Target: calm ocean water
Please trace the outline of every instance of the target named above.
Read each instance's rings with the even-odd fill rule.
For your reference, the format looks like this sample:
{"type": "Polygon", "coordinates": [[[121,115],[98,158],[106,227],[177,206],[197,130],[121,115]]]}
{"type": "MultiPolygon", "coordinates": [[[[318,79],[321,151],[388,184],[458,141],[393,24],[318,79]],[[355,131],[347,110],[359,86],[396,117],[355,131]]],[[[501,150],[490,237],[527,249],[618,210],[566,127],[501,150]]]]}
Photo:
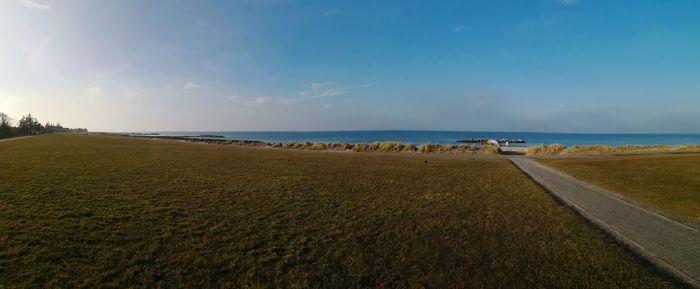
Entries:
{"type": "Polygon", "coordinates": [[[325,131],[303,132],[214,132],[210,131],[164,132],[154,132],[166,136],[195,136],[207,134],[223,136],[227,139],[250,140],[257,140],[269,142],[302,142],[306,141],[317,142],[339,142],[356,143],[380,141],[395,141],[414,144],[429,143],[452,144],[461,139],[470,138],[499,138],[516,139],[520,138],[526,141],[526,145],[560,143],[567,146],[579,144],[634,145],[643,145],[666,144],[671,145],[700,144],[700,134],[597,134],[563,133],[506,132],[480,132],[458,131],[325,131]]]}

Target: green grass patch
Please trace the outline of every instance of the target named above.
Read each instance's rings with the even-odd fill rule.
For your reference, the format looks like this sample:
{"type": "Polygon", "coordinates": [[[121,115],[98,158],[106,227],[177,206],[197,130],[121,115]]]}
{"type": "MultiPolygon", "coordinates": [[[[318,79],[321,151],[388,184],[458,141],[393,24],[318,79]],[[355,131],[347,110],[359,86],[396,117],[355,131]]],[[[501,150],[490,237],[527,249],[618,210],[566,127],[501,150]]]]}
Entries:
{"type": "Polygon", "coordinates": [[[429,288],[663,288],[675,286],[639,262],[551,198],[504,159],[492,157],[459,158],[419,155],[378,155],[282,150],[103,136],[53,135],[0,143],[0,288],[429,288]]]}
{"type": "Polygon", "coordinates": [[[694,154],[686,155],[660,155],[588,158],[541,159],[537,161],[560,170],[575,177],[618,193],[641,205],[649,208],[661,210],[668,215],[688,220],[700,224],[700,155],[694,154]]]}

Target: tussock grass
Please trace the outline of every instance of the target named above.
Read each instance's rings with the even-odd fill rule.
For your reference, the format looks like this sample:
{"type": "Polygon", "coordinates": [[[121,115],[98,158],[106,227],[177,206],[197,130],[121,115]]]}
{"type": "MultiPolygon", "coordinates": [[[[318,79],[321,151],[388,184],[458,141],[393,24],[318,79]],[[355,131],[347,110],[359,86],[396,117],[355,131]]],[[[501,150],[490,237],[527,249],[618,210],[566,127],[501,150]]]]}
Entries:
{"type": "Polygon", "coordinates": [[[593,145],[576,145],[566,149],[566,154],[586,154],[590,155],[601,154],[619,154],[642,153],[651,153],[674,152],[700,152],[700,145],[686,145],[674,146],[664,145],[642,146],[633,146],[629,145],[623,146],[593,145]]]}
{"type": "Polygon", "coordinates": [[[426,154],[433,153],[444,154],[455,153],[470,153],[493,154],[498,154],[501,152],[499,148],[495,146],[491,145],[474,146],[462,145],[436,144],[422,144],[417,147],[417,152],[426,154]]]}
{"type": "Polygon", "coordinates": [[[403,143],[392,141],[353,144],[347,143],[338,143],[308,142],[300,143],[296,142],[278,143],[268,143],[260,141],[234,140],[206,139],[175,137],[165,137],[135,136],[139,138],[149,138],[175,140],[213,144],[242,146],[265,147],[263,146],[282,149],[323,151],[342,151],[365,152],[404,153],[470,153],[497,154],[501,152],[498,147],[491,145],[482,145],[481,147],[464,145],[434,144],[422,144],[418,146],[408,143],[403,143]]]}
{"type": "MultiPolygon", "coordinates": [[[[295,142],[281,143],[269,143],[260,141],[240,140],[202,139],[195,138],[136,136],[140,138],[170,139],[211,144],[260,147],[268,147],[286,149],[322,151],[382,152],[391,153],[421,153],[425,154],[436,153],[465,153],[498,154],[502,153],[499,147],[493,145],[471,146],[466,145],[434,144],[423,144],[417,145],[391,141],[353,144],[347,143],[338,143],[308,142],[300,143],[295,142]]],[[[526,149],[526,155],[558,155],[562,154],[583,155],[624,154],[647,153],[680,152],[700,152],[700,145],[692,145],[670,146],[666,145],[644,146],[619,146],[597,145],[575,145],[568,148],[560,144],[531,146],[526,149]]]]}
{"type": "Polygon", "coordinates": [[[434,152],[432,151],[433,145],[429,144],[421,144],[417,147],[417,151],[424,154],[430,153],[434,152]]]}
{"type": "Polygon", "coordinates": [[[488,154],[499,154],[501,153],[501,149],[499,147],[492,145],[484,145],[479,148],[479,150],[480,152],[488,154]]]}
{"type": "Polygon", "coordinates": [[[365,143],[359,143],[353,145],[352,151],[357,152],[368,152],[369,150],[369,145],[365,143]]]}
{"type": "Polygon", "coordinates": [[[700,145],[694,145],[693,144],[674,146],[666,145],[638,146],[627,145],[621,146],[597,145],[575,145],[570,147],[566,147],[560,144],[552,144],[550,145],[546,145],[532,146],[527,148],[526,153],[528,155],[600,155],[623,154],[663,153],[684,152],[700,152],[700,145]]]}
{"type": "Polygon", "coordinates": [[[381,154],[334,154],[240,147],[206,146],[183,142],[97,136],[51,135],[0,143],[0,287],[12,288],[464,288],[669,288],[675,286],[638,262],[595,230],[582,222],[568,208],[559,205],[507,161],[499,158],[452,159],[426,155],[420,158],[381,154]]]}
{"type": "MultiPolygon", "coordinates": [[[[231,140],[209,139],[204,139],[182,138],[178,138],[174,137],[169,139],[175,139],[184,140],[190,142],[195,142],[211,144],[233,145],[240,146],[251,146],[255,147],[268,146],[269,144],[261,141],[239,140],[231,140]]],[[[164,138],[163,136],[159,138],[164,138]]]]}
{"type": "Polygon", "coordinates": [[[692,221],[700,225],[700,194],[698,190],[700,183],[700,155],[692,154],[690,155],[656,155],[595,158],[578,158],[544,159],[539,161],[588,182],[621,194],[644,206],[663,211],[667,214],[692,221]]]}
{"type": "Polygon", "coordinates": [[[463,145],[433,144],[422,144],[418,146],[412,144],[389,141],[384,142],[360,143],[355,144],[341,143],[316,143],[308,142],[301,144],[292,142],[272,147],[288,149],[327,151],[348,151],[368,153],[374,152],[393,153],[419,153],[426,154],[437,153],[441,154],[454,153],[471,153],[494,154],[500,153],[500,149],[495,146],[486,145],[478,147],[463,145]]]}
{"type": "Polygon", "coordinates": [[[414,153],[418,151],[418,147],[416,145],[412,144],[404,144],[402,151],[405,152],[414,153]]]}
{"type": "Polygon", "coordinates": [[[352,144],[344,143],[328,143],[327,146],[327,150],[340,151],[345,151],[352,150],[352,144]]]}
{"type": "Polygon", "coordinates": [[[404,147],[404,144],[397,142],[385,141],[387,142],[382,142],[379,144],[378,151],[383,152],[402,152],[404,147]]]}
{"type": "Polygon", "coordinates": [[[554,155],[561,154],[565,149],[564,145],[558,144],[553,144],[549,145],[545,145],[531,146],[526,149],[526,155],[554,155]]]}

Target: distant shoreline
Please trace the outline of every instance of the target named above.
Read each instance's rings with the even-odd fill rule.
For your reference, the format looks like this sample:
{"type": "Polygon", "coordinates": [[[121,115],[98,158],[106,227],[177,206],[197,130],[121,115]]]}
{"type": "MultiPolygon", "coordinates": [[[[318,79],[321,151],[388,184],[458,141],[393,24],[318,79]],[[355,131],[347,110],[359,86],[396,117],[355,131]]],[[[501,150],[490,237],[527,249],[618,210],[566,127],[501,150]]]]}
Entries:
{"type": "Polygon", "coordinates": [[[380,131],[314,131],[310,132],[298,131],[277,132],[269,131],[248,131],[244,132],[226,131],[151,131],[132,133],[131,134],[182,137],[192,137],[207,136],[230,140],[257,140],[272,143],[303,142],[342,143],[366,143],[390,141],[417,144],[429,143],[436,144],[459,144],[459,140],[482,140],[486,139],[505,140],[521,140],[525,142],[521,145],[510,142],[510,146],[522,146],[545,145],[558,143],[566,146],[583,145],[607,145],[611,146],[632,145],[646,146],[655,145],[677,145],[700,144],[700,134],[592,134],[570,133],[551,133],[479,131],[426,131],[382,130],[380,131]]]}
{"type": "Polygon", "coordinates": [[[304,143],[290,142],[285,143],[277,142],[267,142],[255,140],[235,140],[215,138],[189,137],[174,136],[144,135],[113,134],[118,136],[181,141],[200,143],[223,145],[245,146],[252,147],[265,147],[283,149],[310,150],[311,151],[342,151],[365,152],[384,152],[407,153],[467,153],[498,154],[501,152],[498,147],[490,145],[473,146],[461,144],[457,145],[435,144],[421,144],[417,145],[408,143],[403,143],[390,141],[366,143],[342,143],[320,142],[302,142],[304,143]]]}
{"type": "Polygon", "coordinates": [[[413,153],[432,154],[484,154],[549,155],[612,155],[660,153],[700,153],[700,145],[655,145],[647,146],[625,145],[618,146],[600,145],[580,145],[566,146],[559,144],[537,145],[498,146],[489,144],[474,145],[460,144],[432,144],[428,143],[420,144],[404,143],[393,141],[362,143],[345,143],[323,142],[268,142],[257,140],[238,140],[226,139],[222,136],[209,137],[205,135],[193,136],[165,136],[153,134],[110,134],[118,136],[181,141],[222,145],[228,145],[254,147],[265,147],[281,149],[289,149],[315,151],[341,151],[364,152],[413,153]]]}

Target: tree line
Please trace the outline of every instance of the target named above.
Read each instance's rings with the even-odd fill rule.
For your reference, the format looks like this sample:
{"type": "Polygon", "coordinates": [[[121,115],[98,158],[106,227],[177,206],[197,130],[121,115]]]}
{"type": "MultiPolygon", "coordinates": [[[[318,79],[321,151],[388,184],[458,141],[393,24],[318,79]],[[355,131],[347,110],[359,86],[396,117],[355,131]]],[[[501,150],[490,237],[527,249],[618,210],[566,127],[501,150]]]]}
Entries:
{"type": "Polygon", "coordinates": [[[18,136],[34,135],[58,132],[87,132],[87,129],[83,128],[65,128],[59,123],[52,123],[48,122],[43,125],[35,118],[30,114],[21,117],[15,126],[13,119],[4,113],[0,112],[0,139],[18,136]]]}

